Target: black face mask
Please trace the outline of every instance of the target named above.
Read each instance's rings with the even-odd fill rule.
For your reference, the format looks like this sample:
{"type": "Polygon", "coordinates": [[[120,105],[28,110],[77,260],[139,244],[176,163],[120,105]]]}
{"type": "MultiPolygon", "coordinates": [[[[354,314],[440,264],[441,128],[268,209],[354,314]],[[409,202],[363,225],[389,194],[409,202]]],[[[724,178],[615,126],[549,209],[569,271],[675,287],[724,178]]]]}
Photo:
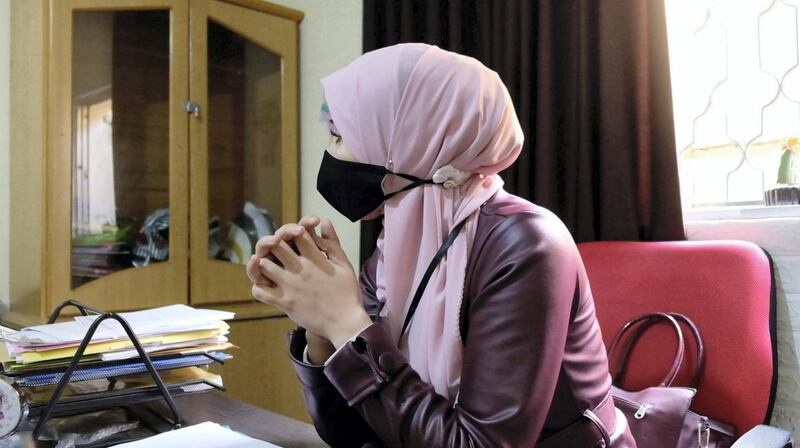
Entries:
{"type": "Polygon", "coordinates": [[[432,180],[421,179],[407,174],[394,173],[381,166],[345,161],[335,158],[326,150],[318,173],[317,184],[317,189],[331,206],[353,222],[357,221],[376,209],[386,200],[397,194],[427,183],[434,184],[432,180]],[[384,194],[381,185],[383,178],[388,174],[393,174],[413,182],[401,190],[388,194],[384,194]]]}

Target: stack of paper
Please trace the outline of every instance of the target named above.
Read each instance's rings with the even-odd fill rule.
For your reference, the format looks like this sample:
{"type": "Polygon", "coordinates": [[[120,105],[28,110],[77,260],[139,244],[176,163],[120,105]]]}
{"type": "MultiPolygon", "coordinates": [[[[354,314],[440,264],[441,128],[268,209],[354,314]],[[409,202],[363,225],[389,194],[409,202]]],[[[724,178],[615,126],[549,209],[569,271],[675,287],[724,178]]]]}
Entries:
{"type": "Polygon", "coordinates": [[[211,421],[167,432],[139,441],[117,445],[118,448],[150,448],[173,447],[214,448],[279,448],[277,445],[254,439],[221,426],[211,421]]]}
{"type": "MultiPolygon", "coordinates": [[[[172,305],[159,308],[120,314],[128,323],[158,370],[172,370],[189,369],[232,358],[224,351],[233,347],[226,336],[230,327],[225,321],[234,317],[234,313],[215,310],[196,309],[185,305],[172,305]]],[[[0,360],[5,375],[13,377],[17,386],[33,388],[57,384],[76,353],[81,342],[98,316],[77,316],[72,321],[29,327],[16,332],[0,332],[0,360]]],[[[70,381],[77,382],[146,374],[146,367],[125,331],[116,320],[108,319],[100,323],[70,381]]],[[[214,376],[213,386],[221,387],[221,380],[214,376]]]]}
{"type": "MultiPolygon", "coordinates": [[[[149,373],[117,377],[101,378],[77,381],[67,384],[61,395],[59,402],[73,410],[84,412],[155,399],[163,399],[149,373]]],[[[199,367],[187,367],[158,372],[160,377],[165,386],[173,397],[187,393],[206,392],[222,388],[222,380],[220,376],[207,371],[199,367]]],[[[35,418],[49,402],[57,386],[53,385],[17,387],[29,408],[29,415],[35,418]]]]}

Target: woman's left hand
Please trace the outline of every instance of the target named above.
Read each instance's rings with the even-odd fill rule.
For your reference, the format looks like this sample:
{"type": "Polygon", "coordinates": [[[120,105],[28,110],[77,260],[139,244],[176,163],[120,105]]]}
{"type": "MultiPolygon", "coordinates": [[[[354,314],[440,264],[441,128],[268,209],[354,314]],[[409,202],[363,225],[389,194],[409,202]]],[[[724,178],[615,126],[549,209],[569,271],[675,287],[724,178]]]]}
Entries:
{"type": "Polygon", "coordinates": [[[327,339],[337,348],[344,344],[354,335],[370,324],[371,320],[363,308],[359,283],[353,268],[342,248],[330,220],[321,225],[321,236],[312,236],[306,228],[298,224],[286,224],[276,234],[288,232],[299,236],[292,240],[298,251],[299,255],[281,238],[270,251],[281,264],[276,263],[268,258],[261,258],[258,263],[262,274],[275,284],[253,284],[252,293],[257,300],[280,307],[294,322],[310,331],[327,339]]]}

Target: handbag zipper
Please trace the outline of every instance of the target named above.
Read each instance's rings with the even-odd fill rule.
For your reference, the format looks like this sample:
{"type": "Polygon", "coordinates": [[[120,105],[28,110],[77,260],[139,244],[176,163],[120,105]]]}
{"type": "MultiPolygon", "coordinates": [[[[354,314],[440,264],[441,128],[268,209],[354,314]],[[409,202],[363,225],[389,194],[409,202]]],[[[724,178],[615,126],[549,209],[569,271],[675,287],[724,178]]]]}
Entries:
{"type": "Polygon", "coordinates": [[[626,398],[620,396],[614,395],[613,398],[614,402],[619,401],[634,408],[637,408],[641,405],[638,403],[633,401],[626,398]]]}
{"type": "Polygon", "coordinates": [[[649,408],[653,407],[653,404],[649,403],[644,403],[639,406],[639,407],[634,416],[637,419],[642,419],[646,416],[645,415],[649,408]]]}
{"type": "Polygon", "coordinates": [[[641,419],[645,417],[646,413],[654,404],[650,403],[644,403],[640,404],[626,398],[618,396],[613,396],[614,400],[621,402],[633,408],[638,408],[634,415],[635,419],[641,419]]]}
{"type": "Polygon", "coordinates": [[[710,435],[709,422],[707,416],[700,416],[700,420],[698,422],[698,446],[702,448],[708,448],[709,444],[710,435]],[[703,436],[705,436],[705,440],[703,440],[703,436]]]}

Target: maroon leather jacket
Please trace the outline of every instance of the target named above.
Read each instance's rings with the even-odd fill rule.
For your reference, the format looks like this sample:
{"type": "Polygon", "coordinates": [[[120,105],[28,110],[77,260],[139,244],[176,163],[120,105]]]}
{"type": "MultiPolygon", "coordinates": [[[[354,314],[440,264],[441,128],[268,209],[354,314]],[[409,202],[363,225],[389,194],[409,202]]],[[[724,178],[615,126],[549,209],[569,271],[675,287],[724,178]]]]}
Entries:
{"type": "MultiPolygon", "coordinates": [[[[624,417],[613,408],[607,359],[585,270],[570,234],[558,218],[550,212],[501,190],[481,207],[476,236],[468,264],[460,328],[464,345],[462,373],[458,398],[456,403],[436,393],[431,385],[420,379],[379,319],[333,357],[326,367],[302,363],[306,342],[302,328],[289,333],[290,354],[303,389],[306,406],[322,439],[334,447],[376,446],[405,447],[587,447],[591,446],[636,447],[624,417]]],[[[374,295],[376,256],[365,263],[361,276],[364,306],[375,321],[380,305],[374,295]]]]}

